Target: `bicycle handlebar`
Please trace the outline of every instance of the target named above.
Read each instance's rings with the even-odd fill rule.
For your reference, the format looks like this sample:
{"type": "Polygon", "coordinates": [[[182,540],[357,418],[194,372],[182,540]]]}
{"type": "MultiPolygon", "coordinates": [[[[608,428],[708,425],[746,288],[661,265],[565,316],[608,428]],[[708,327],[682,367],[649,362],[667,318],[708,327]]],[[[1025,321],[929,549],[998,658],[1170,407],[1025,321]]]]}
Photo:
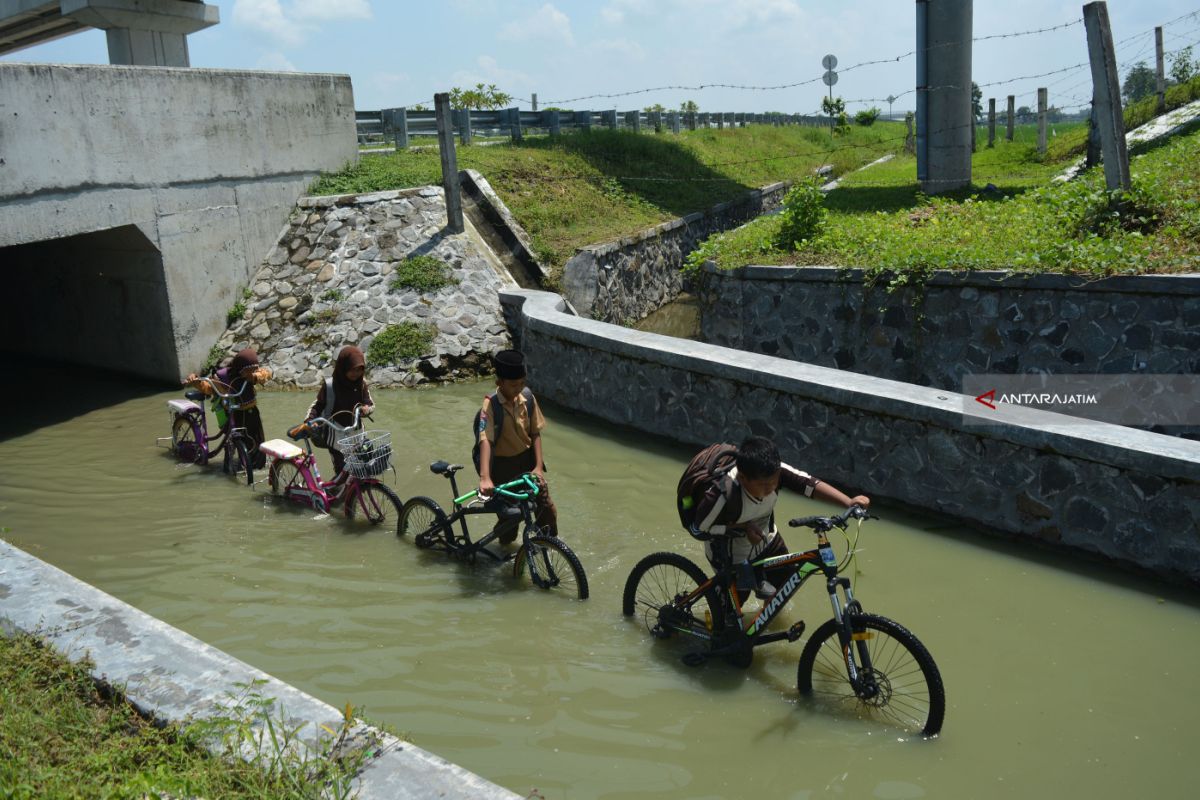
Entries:
{"type": "Polygon", "coordinates": [[[866,509],[856,504],[849,507],[843,514],[836,516],[811,516],[791,519],[788,523],[789,527],[809,527],[819,534],[830,530],[834,527],[844,529],[850,519],[878,519],[878,517],[870,514],[866,509]]]}
{"type": "Polygon", "coordinates": [[[355,429],[359,426],[362,416],[373,420],[370,414],[362,414],[363,404],[357,404],[352,412],[345,410],[334,412],[331,416],[336,417],[340,415],[354,413],[350,425],[344,427],[325,417],[315,417],[291,428],[286,432],[291,439],[302,439],[312,430],[327,426],[340,433],[344,433],[355,429]]]}
{"type": "Polygon", "coordinates": [[[234,393],[229,385],[209,377],[198,377],[193,380],[184,382],[184,386],[194,383],[207,383],[215,395],[220,398],[227,401],[235,401],[240,398],[244,392],[246,387],[234,393]],[[225,392],[221,391],[217,386],[223,386],[231,391],[225,392]]]}
{"type": "Polygon", "coordinates": [[[493,488],[494,493],[491,497],[481,496],[477,489],[469,492],[458,498],[453,502],[460,504],[476,497],[487,500],[498,495],[507,498],[519,501],[532,500],[540,491],[536,481],[531,473],[524,473],[516,479],[493,488]],[[519,487],[520,491],[513,491],[519,487]]]}

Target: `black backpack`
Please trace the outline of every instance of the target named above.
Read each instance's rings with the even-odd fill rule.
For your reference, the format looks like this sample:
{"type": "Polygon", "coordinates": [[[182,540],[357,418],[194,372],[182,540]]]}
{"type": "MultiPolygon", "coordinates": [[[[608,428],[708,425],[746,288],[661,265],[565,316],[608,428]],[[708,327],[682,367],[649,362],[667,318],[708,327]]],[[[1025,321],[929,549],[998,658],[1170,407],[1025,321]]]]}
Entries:
{"type": "Polygon", "coordinates": [[[715,480],[733,480],[727,476],[736,464],[737,447],[731,444],[714,444],[701,451],[690,461],[679,482],[677,489],[677,508],[681,523],[696,538],[705,539],[709,538],[707,534],[694,532],[695,508],[715,480]]]}
{"type": "MultiPolygon", "coordinates": [[[[477,474],[481,474],[480,459],[480,448],[479,435],[486,429],[486,422],[482,416],[482,409],[476,411],[472,427],[474,442],[472,450],[472,460],[477,474]]],[[[495,436],[498,438],[502,429],[505,414],[502,403],[498,402],[497,391],[488,396],[490,412],[493,416],[495,436]]],[[[532,422],[533,412],[536,407],[536,401],[530,388],[526,387],[521,393],[530,409],[530,418],[532,422]]]]}

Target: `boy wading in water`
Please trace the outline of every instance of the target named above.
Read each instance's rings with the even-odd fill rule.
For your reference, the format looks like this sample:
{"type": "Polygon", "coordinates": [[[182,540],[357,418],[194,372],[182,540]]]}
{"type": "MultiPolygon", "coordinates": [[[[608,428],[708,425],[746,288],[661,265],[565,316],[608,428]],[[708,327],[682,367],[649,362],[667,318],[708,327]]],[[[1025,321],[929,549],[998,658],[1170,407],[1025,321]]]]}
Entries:
{"type": "MultiPolygon", "coordinates": [[[[502,350],[493,357],[497,391],[484,398],[476,435],[479,446],[480,496],[490,496],[496,486],[513,480],[526,472],[534,474],[539,486],[536,523],[546,535],[557,536],[557,513],[544,477],[541,434],[545,421],[532,392],[526,386],[527,370],[523,353],[515,350],[502,350]]],[[[515,541],[520,520],[503,520],[497,524],[500,543],[515,541]]]]}

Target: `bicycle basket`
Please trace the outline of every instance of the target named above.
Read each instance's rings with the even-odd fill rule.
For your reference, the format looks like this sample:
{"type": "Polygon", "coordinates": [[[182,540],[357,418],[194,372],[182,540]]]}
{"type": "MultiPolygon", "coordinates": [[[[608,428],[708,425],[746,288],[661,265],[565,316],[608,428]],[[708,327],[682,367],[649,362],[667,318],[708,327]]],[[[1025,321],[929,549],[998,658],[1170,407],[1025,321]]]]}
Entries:
{"type": "Polygon", "coordinates": [[[368,478],[377,477],[389,468],[392,452],[390,432],[378,431],[362,431],[343,436],[338,442],[337,448],[344,456],[347,470],[354,476],[360,478],[368,478]]]}

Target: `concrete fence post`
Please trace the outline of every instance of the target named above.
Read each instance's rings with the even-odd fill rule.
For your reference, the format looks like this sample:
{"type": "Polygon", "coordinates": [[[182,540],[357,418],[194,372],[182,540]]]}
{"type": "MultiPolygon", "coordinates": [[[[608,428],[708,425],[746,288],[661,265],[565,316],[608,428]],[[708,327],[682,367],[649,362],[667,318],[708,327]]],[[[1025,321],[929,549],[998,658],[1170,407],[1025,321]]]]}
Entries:
{"type": "Polygon", "coordinates": [[[576,111],[574,121],[576,126],[584,131],[591,131],[592,113],[589,109],[584,111],[576,111]]]}
{"type": "Polygon", "coordinates": [[[1007,95],[1007,119],[1006,140],[1011,142],[1014,138],[1015,116],[1015,95],[1007,95]]]}
{"type": "Polygon", "coordinates": [[[656,134],[661,133],[663,128],[662,121],[662,112],[656,111],[651,111],[649,121],[653,127],[656,134]]]}
{"type": "Polygon", "coordinates": [[[551,136],[558,136],[561,132],[561,127],[560,112],[556,109],[552,109],[543,112],[545,124],[551,136]]]}
{"type": "Polygon", "coordinates": [[[531,98],[531,110],[535,112],[538,111],[538,98],[537,93],[532,93],[531,98]]]}
{"type": "Polygon", "coordinates": [[[988,125],[988,141],[987,148],[994,148],[996,129],[996,98],[989,98],[988,125]]]}
{"type": "Polygon", "coordinates": [[[1156,106],[1158,115],[1166,112],[1165,99],[1165,84],[1163,38],[1163,31],[1161,26],[1155,28],[1156,66],[1156,92],[1157,102],[1156,106]]]}
{"type": "Polygon", "coordinates": [[[470,111],[467,107],[457,111],[458,119],[458,124],[461,143],[465,145],[471,144],[472,140],[472,133],[470,111]]]}
{"type": "Polygon", "coordinates": [[[626,127],[630,129],[635,133],[641,133],[641,112],[636,110],[626,112],[625,116],[626,120],[626,127]]]}
{"type": "Polygon", "coordinates": [[[457,168],[452,121],[452,112],[448,93],[439,93],[434,96],[443,186],[447,212],[447,229],[453,233],[461,233],[465,230],[461,200],[461,190],[457,168]]]}
{"type": "Polygon", "coordinates": [[[1090,168],[1098,165],[1101,160],[1101,148],[1099,124],[1095,100],[1093,100],[1088,121],[1088,135],[1085,159],[1085,167],[1090,168]]]}
{"type": "Polygon", "coordinates": [[[610,129],[613,130],[617,130],[617,113],[615,109],[613,110],[607,110],[602,113],[603,124],[610,129]]]}
{"type": "Polygon", "coordinates": [[[520,117],[520,111],[518,107],[508,108],[508,115],[511,139],[515,142],[521,142],[523,139],[523,134],[520,117]]]}
{"type": "Polygon", "coordinates": [[[1099,1],[1086,4],[1083,8],[1094,91],[1094,100],[1100,134],[1103,162],[1107,188],[1112,192],[1119,189],[1128,191],[1131,186],[1121,98],[1121,90],[1106,3],[1099,1]]]}
{"type": "Polygon", "coordinates": [[[1047,121],[1048,99],[1048,89],[1044,87],[1037,89],[1038,115],[1038,153],[1044,155],[1047,148],[1047,121]]]}
{"type": "Polygon", "coordinates": [[[669,117],[672,133],[676,134],[680,134],[680,117],[679,112],[671,111],[669,117]]]}

